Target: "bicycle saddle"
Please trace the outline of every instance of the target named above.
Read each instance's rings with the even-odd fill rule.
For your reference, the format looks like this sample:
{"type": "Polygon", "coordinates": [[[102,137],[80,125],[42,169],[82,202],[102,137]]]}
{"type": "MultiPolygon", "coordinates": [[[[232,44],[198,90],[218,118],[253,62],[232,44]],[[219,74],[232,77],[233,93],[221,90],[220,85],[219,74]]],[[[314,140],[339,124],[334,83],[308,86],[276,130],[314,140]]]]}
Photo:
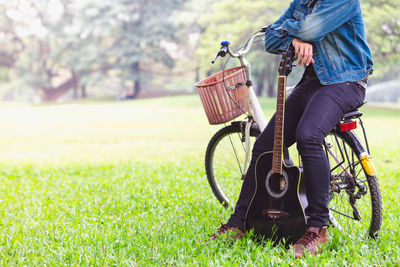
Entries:
{"type": "Polygon", "coordinates": [[[344,114],[341,120],[343,121],[353,119],[355,119],[360,117],[364,114],[357,109],[354,110],[344,114]]]}
{"type": "Polygon", "coordinates": [[[351,119],[355,119],[360,117],[364,114],[358,110],[361,107],[368,102],[366,101],[361,104],[361,105],[357,107],[353,110],[344,114],[342,117],[341,121],[349,120],[351,119]]]}

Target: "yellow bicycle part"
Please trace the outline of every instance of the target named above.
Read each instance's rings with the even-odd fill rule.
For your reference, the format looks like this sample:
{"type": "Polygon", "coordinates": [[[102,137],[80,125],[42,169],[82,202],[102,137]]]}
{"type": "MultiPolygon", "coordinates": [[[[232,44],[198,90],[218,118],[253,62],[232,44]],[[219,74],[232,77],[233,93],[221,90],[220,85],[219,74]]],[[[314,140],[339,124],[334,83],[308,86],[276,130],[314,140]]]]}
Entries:
{"type": "Polygon", "coordinates": [[[376,176],[377,172],[375,167],[372,161],[370,155],[369,157],[368,153],[362,153],[364,154],[360,155],[360,160],[363,167],[367,175],[374,176],[376,176]]]}

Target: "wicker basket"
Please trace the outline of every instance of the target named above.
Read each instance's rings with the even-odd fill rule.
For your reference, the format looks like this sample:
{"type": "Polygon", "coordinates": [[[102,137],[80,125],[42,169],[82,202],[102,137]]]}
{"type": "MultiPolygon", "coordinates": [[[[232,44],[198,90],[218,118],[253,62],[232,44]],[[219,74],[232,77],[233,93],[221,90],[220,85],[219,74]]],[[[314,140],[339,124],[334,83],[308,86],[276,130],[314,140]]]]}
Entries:
{"type": "Polygon", "coordinates": [[[219,72],[197,83],[196,86],[202,102],[205,111],[210,124],[220,124],[228,122],[248,111],[248,102],[246,80],[246,75],[244,69],[241,67],[236,67],[219,72]]]}

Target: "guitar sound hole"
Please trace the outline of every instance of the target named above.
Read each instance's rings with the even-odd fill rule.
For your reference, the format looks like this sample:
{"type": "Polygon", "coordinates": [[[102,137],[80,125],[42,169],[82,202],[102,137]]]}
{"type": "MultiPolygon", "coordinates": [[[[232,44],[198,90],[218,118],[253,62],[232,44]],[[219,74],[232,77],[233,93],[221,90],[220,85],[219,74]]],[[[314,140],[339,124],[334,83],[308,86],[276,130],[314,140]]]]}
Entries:
{"type": "Polygon", "coordinates": [[[289,181],[288,176],[286,172],[282,171],[282,175],[280,174],[273,174],[271,170],[267,175],[265,184],[266,188],[267,191],[270,196],[276,199],[283,197],[286,193],[289,187],[289,181]]]}

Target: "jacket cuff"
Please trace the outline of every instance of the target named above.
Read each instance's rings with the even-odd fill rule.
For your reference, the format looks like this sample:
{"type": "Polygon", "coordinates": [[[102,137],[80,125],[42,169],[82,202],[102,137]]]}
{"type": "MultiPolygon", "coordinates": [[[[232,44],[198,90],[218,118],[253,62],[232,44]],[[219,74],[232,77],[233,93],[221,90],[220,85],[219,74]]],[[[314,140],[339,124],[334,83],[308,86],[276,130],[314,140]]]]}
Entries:
{"type": "Polygon", "coordinates": [[[283,39],[282,44],[278,50],[285,51],[287,51],[289,49],[292,42],[294,38],[295,37],[289,36],[289,34],[286,30],[282,29],[282,26],[276,29],[276,31],[279,31],[278,37],[283,39]]]}
{"type": "Polygon", "coordinates": [[[291,45],[294,38],[292,37],[288,37],[290,36],[286,37],[283,45],[281,50],[284,51],[288,51],[290,47],[290,45],[291,45]]]}

